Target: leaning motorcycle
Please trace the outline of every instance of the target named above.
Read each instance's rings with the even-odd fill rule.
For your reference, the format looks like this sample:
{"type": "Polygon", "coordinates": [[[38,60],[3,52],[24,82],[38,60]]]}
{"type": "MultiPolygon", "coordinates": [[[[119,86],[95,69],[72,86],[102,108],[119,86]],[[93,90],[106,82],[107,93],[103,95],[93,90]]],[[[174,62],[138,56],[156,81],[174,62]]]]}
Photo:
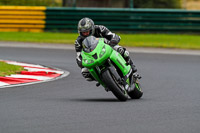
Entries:
{"type": "Polygon", "coordinates": [[[116,96],[118,100],[122,101],[126,101],[129,97],[133,99],[137,99],[141,98],[143,94],[140,83],[139,84],[138,79],[142,78],[137,74],[134,74],[130,64],[128,64],[120,54],[109,45],[105,43],[104,38],[96,38],[93,36],[89,36],[82,42],[83,48],[81,52],[82,60],[82,66],[88,68],[88,69],[90,73],[97,82],[97,86],[102,85],[105,89],[106,91],[110,91],[116,96]]]}

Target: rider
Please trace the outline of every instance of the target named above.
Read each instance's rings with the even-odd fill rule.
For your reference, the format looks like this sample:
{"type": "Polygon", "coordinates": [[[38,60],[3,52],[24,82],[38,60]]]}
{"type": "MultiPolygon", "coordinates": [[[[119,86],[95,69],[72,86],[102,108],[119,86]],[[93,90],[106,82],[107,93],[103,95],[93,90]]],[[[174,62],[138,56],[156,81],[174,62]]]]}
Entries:
{"type": "Polygon", "coordinates": [[[122,56],[127,62],[127,64],[129,64],[132,66],[133,70],[133,72],[136,72],[137,70],[133,64],[133,63],[129,56],[129,52],[123,47],[118,45],[118,42],[119,44],[121,37],[117,35],[114,33],[113,33],[108,29],[105,26],[101,25],[94,25],[94,23],[92,19],[85,17],[80,20],[78,24],[78,31],[79,35],[75,42],[75,49],[77,53],[77,57],[76,60],[78,65],[81,69],[81,72],[84,78],[86,78],[87,81],[93,81],[94,79],[90,73],[89,73],[88,69],[83,67],[82,64],[82,59],[81,54],[80,54],[83,47],[82,46],[82,42],[86,37],[91,36],[91,35],[96,37],[105,38],[105,43],[109,44],[112,48],[119,52],[122,56]]]}

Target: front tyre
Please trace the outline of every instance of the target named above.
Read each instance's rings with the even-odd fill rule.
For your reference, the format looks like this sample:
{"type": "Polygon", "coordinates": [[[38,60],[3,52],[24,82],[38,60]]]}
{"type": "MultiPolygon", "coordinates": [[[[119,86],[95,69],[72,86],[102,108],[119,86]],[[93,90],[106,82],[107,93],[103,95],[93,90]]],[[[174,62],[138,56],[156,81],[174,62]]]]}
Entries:
{"type": "Polygon", "coordinates": [[[128,95],[124,88],[124,86],[118,83],[118,82],[115,78],[110,72],[111,71],[107,70],[102,73],[102,78],[105,84],[109,89],[118,99],[118,100],[122,101],[126,101],[128,99],[128,95]]]}

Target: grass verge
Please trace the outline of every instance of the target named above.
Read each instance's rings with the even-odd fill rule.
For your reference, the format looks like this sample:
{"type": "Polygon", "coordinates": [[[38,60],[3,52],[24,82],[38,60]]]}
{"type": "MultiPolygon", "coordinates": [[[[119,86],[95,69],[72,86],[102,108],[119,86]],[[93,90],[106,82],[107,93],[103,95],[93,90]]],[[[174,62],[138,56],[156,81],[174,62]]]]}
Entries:
{"type": "Polygon", "coordinates": [[[24,68],[20,66],[8,64],[4,62],[0,61],[0,74],[1,78],[3,76],[14,74],[16,74],[22,71],[24,71],[24,68]]]}
{"type": "MultiPolygon", "coordinates": [[[[119,34],[121,33],[117,34],[121,36],[121,40],[120,45],[124,46],[135,47],[145,47],[164,48],[170,48],[191,49],[200,49],[200,39],[199,35],[195,35],[175,34],[119,34]]],[[[73,33],[50,33],[52,32],[36,33],[16,32],[0,32],[0,41],[7,41],[26,42],[47,43],[55,43],[70,44],[74,44],[75,41],[78,35],[79,34],[73,33]]]]}

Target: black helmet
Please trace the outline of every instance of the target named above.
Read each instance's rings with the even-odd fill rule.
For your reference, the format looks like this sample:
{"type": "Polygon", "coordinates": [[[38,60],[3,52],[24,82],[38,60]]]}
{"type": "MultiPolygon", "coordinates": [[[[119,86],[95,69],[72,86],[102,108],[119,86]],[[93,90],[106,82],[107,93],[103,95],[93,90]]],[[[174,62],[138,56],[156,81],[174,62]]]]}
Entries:
{"type": "Polygon", "coordinates": [[[94,26],[95,28],[93,20],[89,18],[85,17],[86,18],[83,18],[79,21],[78,26],[78,31],[80,35],[81,36],[86,37],[94,34],[95,29],[94,26]],[[86,32],[89,31],[90,32],[89,35],[86,36],[82,34],[82,32],[86,32]]]}

